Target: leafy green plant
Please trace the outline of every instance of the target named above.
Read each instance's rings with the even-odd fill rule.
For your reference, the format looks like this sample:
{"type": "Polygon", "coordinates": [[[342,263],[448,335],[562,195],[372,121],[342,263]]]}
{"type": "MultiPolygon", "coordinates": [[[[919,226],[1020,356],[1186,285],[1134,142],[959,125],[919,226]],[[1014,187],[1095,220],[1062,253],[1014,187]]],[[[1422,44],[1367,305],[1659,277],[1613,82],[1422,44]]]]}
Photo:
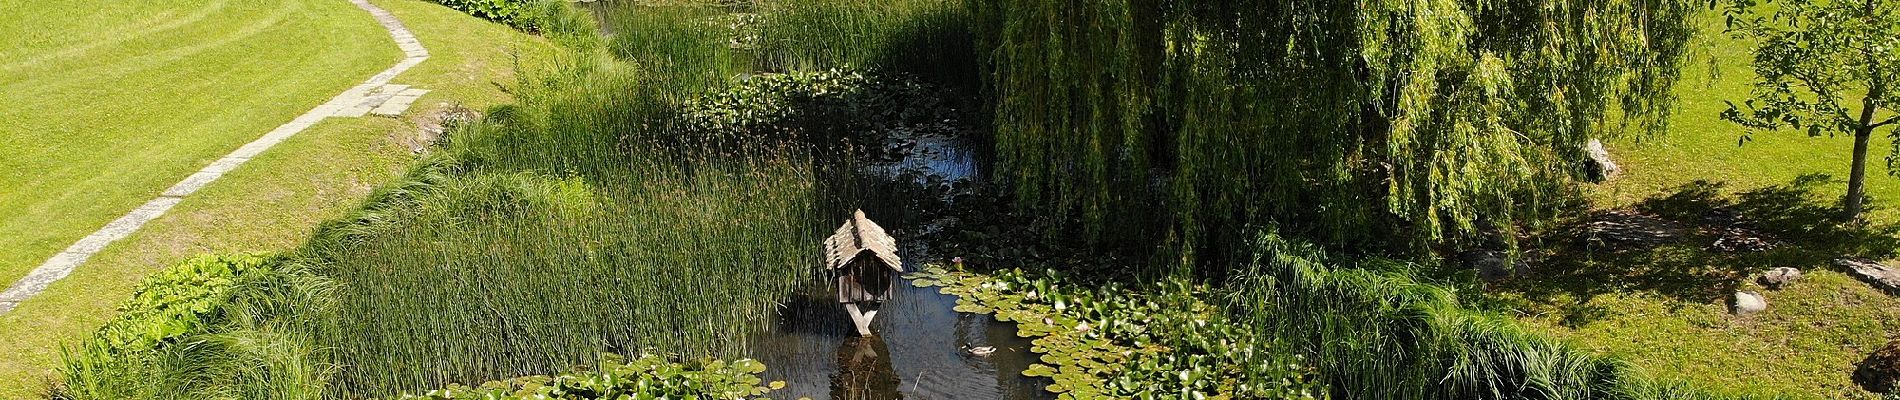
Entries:
{"type": "Polygon", "coordinates": [[[91,337],[66,350],[60,372],[64,379],[48,391],[56,399],[267,398],[290,399],[316,399],[331,369],[327,365],[313,364],[317,351],[303,334],[274,325],[258,325],[257,321],[278,319],[272,314],[297,309],[321,309],[324,305],[320,294],[328,285],[277,257],[251,254],[227,256],[200,256],[159,272],[141,283],[134,298],[121,305],[120,314],[91,337]]]}
{"type": "Polygon", "coordinates": [[[716,399],[720,400],[754,398],[784,387],[784,382],[776,381],[763,385],[758,375],[767,368],[756,360],[742,359],[730,362],[707,358],[688,363],[671,362],[664,355],[644,354],[631,360],[612,354],[604,354],[599,357],[602,366],[599,370],[579,369],[555,376],[529,376],[500,381],[491,381],[475,387],[452,386],[418,395],[404,395],[393,398],[399,400],[488,400],[569,399],[573,400],[716,399]]]}
{"type": "Polygon", "coordinates": [[[522,25],[529,23],[524,16],[533,5],[540,1],[534,0],[436,0],[437,2],[449,7],[478,17],[532,30],[532,25],[522,25]]]}
{"type": "Polygon", "coordinates": [[[1004,270],[988,276],[947,270],[932,266],[908,276],[916,286],[941,286],[944,293],[960,296],[956,311],[993,314],[999,321],[1015,322],[1020,336],[1036,338],[1032,350],[1041,354],[1040,363],[1029,366],[1024,375],[1048,377],[1055,382],[1046,388],[1066,399],[1122,398],[1133,399],[1305,399],[1325,397],[1325,392],[1299,356],[1276,350],[1266,336],[1257,336],[1215,306],[1198,300],[1209,293],[1201,286],[1178,281],[1139,291],[1112,282],[1091,288],[1066,280],[1062,274],[1051,269],[1033,277],[1018,270],[1004,270]]]}
{"type": "Polygon", "coordinates": [[[141,282],[131,299],[120,305],[118,316],[104,326],[95,340],[102,341],[110,352],[142,351],[164,344],[191,333],[201,332],[210,326],[215,326],[227,317],[225,306],[232,298],[235,287],[243,280],[263,272],[271,258],[262,254],[198,256],[161,271],[141,282]]]}

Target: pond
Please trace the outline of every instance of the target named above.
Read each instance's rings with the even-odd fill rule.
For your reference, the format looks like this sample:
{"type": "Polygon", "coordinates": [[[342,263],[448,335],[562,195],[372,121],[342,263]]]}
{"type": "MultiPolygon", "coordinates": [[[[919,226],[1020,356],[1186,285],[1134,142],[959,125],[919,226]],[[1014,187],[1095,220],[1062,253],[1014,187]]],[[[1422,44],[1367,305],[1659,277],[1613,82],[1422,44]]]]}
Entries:
{"type": "Polygon", "coordinates": [[[1030,351],[1030,339],[1017,337],[1014,324],[998,322],[990,315],[958,313],[952,310],[958,298],[938,293],[936,288],[917,288],[902,280],[896,284],[892,300],[883,306],[873,325],[875,337],[859,338],[840,304],[836,302],[829,284],[815,284],[790,298],[769,330],[752,341],[752,356],[769,366],[762,378],[787,382],[787,388],[771,393],[772,398],[853,399],[1051,399],[1055,397],[1042,389],[1050,383],[1047,379],[1022,376],[1022,371],[1038,357],[1030,351]],[[972,355],[967,348],[994,347],[994,353],[983,356],[972,355]]]}

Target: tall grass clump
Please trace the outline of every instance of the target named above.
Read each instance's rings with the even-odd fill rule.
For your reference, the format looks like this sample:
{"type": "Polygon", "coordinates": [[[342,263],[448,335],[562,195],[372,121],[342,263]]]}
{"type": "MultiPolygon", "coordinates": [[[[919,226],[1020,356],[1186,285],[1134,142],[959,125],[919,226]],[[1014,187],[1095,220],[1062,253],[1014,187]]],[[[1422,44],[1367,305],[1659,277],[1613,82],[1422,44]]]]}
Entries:
{"type": "Polygon", "coordinates": [[[668,98],[637,87],[639,70],[611,62],[575,65],[525,81],[518,90],[520,105],[498,110],[486,120],[457,132],[440,162],[419,170],[417,183],[383,198],[401,205],[369,208],[354,220],[321,233],[301,259],[337,283],[335,308],[313,327],[333,363],[344,367],[330,384],[333,394],[380,395],[562,370],[571,365],[592,363],[599,352],[626,352],[650,348],[690,356],[742,356],[744,339],[785,294],[807,281],[824,221],[816,215],[817,188],[811,160],[801,148],[773,139],[732,140],[686,130],[668,98]]]}
{"type": "Polygon", "coordinates": [[[1044,228],[1053,237],[1096,244],[1098,249],[1147,249],[1165,243],[1162,266],[1200,258],[1220,258],[1245,245],[1233,232],[1269,220],[1327,247],[1374,254],[1413,254],[1415,250],[1510,239],[1513,227],[1543,220],[1567,195],[1582,166],[1581,146],[1590,139],[1661,128],[1673,103],[1670,93],[1691,35],[1696,2],[1671,0],[1587,2],[1458,0],[1325,2],[1088,0],[999,0],[971,2],[987,99],[993,110],[1000,178],[1011,183],[1019,208],[1054,216],[1044,228]]]}
{"type": "Polygon", "coordinates": [[[1619,360],[1591,354],[1517,327],[1510,318],[1464,307],[1449,286],[1417,278],[1410,265],[1395,261],[1373,259],[1353,268],[1327,266],[1323,252],[1314,246],[1282,238],[1270,230],[1252,239],[1253,256],[1228,286],[1232,289],[1230,308],[1262,337],[1275,337],[1284,343],[1278,348],[1296,350],[1317,370],[1335,397],[1363,399],[1703,399],[1738,398],[1681,383],[1653,380],[1619,360]]]}
{"type": "Polygon", "coordinates": [[[942,87],[973,91],[980,83],[974,37],[967,7],[962,2],[947,0],[901,0],[864,2],[825,0],[780,0],[759,2],[758,9],[760,16],[755,24],[757,68],[764,71],[790,71],[836,69],[869,69],[876,73],[920,79],[942,87]]]}

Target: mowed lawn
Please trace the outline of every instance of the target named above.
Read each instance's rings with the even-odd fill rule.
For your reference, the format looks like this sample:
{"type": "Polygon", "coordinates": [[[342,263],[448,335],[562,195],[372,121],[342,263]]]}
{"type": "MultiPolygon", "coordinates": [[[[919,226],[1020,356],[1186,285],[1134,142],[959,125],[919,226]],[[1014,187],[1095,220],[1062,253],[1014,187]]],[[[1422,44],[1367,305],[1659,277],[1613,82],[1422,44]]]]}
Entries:
{"type": "Polygon", "coordinates": [[[11,283],[71,243],[153,197],[192,172],[394,63],[401,55],[384,30],[359,9],[345,1],[295,0],[75,0],[24,2],[0,8],[0,100],[0,192],[0,281],[11,283]]]}
{"type": "MultiPolygon", "coordinates": [[[[1797,398],[1876,398],[1851,382],[1850,372],[1869,352],[1900,335],[1900,301],[1829,267],[1830,254],[1755,265],[1732,265],[1733,259],[1709,255],[1697,242],[1680,247],[1633,257],[1598,254],[1565,256],[1600,259],[1605,271],[1635,271],[1652,276],[1687,276],[1716,270],[1743,274],[1740,279],[1666,283],[1646,282],[1644,276],[1605,277],[1606,292],[1591,296],[1564,295],[1531,301],[1537,304],[1517,310],[1533,325],[1599,353],[1615,354],[1659,376],[1687,380],[1727,391],[1787,395],[1797,398]],[[1746,317],[1730,316],[1726,309],[1727,285],[1763,292],[1770,306],[1764,313],[1746,317]],[[1786,290],[1772,291],[1754,286],[1748,278],[1772,267],[1800,267],[1809,277],[1786,290]],[[1691,295],[1646,289],[1645,285],[1692,285],[1691,295]],[[1648,261],[1629,261],[1653,255],[1648,261]]],[[[1718,118],[1727,101],[1744,101],[1756,76],[1747,64],[1753,51],[1749,43],[1721,34],[1716,21],[1706,51],[1687,72],[1679,91],[1681,103],[1672,129],[1662,136],[1622,138],[1608,145],[1625,175],[1590,190],[1597,208],[1622,208],[1676,193],[1681,186],[1700,180],[1718,183],[1726,195],[1794,184],[1803,176],[1831,178],[1808,188],[1808,205],[1838,206],[1849,170],[1852,137],[1809,137],[1803,132],[1760,132],[1747,144],[1737,145],[1743,128],[1718,118]]],[[[1875,225],[1900,222],[1900,179],[1885,174],[1884,159],[1891,151],[1884,131],[1872,139],[1867,190],[1877,208],[1865,217],[1875,225]]],[[[1567,286],[1556,291],[1588,289],[1567,286]]]]}
{"type": "MultiPolygon", "coordinates": [[[[395,63],[401,53],[368,14],[344,0],[212,1],[206,4],[166,1],[124,3],[87,0],[87,4],[25,3],[30,9],[0,9],[0,26],[9,31],[69,30],[71,36],[47,34],[39,38],[0,35],[6,46],[4,82],[0,144],[7,153],[0,161],[5,209],[0,209],[0,261],[9,283],[66,245],[155,195],[196,169],[395,63]],[[30,51],[64,67],[14,66],[17,51],[30,51]],[[36,198],[13,188],[30,184],[44,187],[36,198]],[[37,70],[38,78],[18,79],[12,68],[37,70]],[[96,90],[112,102],[70,94],[96,90]],[[21,26],[25,14],[49,20],[21,26]],[[34,97],[15,93],[16,87],[40,91],[34,97]],[[41,137],[50,129],[75,137],[41,137]],[[107,31],[147,32],[124,36],[97,33],[107,31]],[[15,238],[21,232],[34,234],[34,241],[15,238]],[[149,57],[170,50],[178,57],[149,57]],[[51,103],[49,96],[74,102],[51,103]]],[[[284,142],[187,199],[136,234],[109,247],[47,292],[0,317],[0,399],[36,398],[53,377],[62,345],[81,338],[105,322],[143,276],[197,254],[285,250],[303,241],[320,221],[344,215],[374,188],[400,175],[414,159],[417,124],[429,112],[454,104],[479,110],[510,100],[501,87],[514,84],[516,63],[531,67],[556,52],[548,41],[422,0],[374,0],[402,20],[431,52],[431,58],[393,81],[431,90],[403,117],[330,118],[284,142]]]]}

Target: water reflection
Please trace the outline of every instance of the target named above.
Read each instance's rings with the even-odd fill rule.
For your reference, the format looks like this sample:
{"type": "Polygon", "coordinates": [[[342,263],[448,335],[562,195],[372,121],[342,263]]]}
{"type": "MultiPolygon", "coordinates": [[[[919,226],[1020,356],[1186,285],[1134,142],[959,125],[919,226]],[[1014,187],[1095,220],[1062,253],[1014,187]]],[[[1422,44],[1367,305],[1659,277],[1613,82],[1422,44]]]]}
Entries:
{"type": "Polygon", "coordinates": [[[787,381],[788,387],[770,394],[772,398],[853,399],[1053,399],[1043,388],[1049,381],[1020,375],[1035,358],[1027,339],[1017,337],[1013,324],[996,322],[991,316],[953,312],[956,297],[938,293],[934,288],[917,288],[900,281],[872,327],[878,336],[858,339],[849,319],[823,283],[813,285],[786,301],[770,331],[754,337],[751,356],[767,364],[763,379],[787,381]],[[969,354],[964,348],[995,347],[995,353],[981,357],[969,354]]]}
{"type": "Polygon", "coordinates": [[[848,338],[838,349],[838,359],[839,371],[832,376],[830,392],[831,398],[839,400],[881,400],[901,397],[898,388],[900,381],[895,372],[888,347],[880,336],[848,338]]]}

